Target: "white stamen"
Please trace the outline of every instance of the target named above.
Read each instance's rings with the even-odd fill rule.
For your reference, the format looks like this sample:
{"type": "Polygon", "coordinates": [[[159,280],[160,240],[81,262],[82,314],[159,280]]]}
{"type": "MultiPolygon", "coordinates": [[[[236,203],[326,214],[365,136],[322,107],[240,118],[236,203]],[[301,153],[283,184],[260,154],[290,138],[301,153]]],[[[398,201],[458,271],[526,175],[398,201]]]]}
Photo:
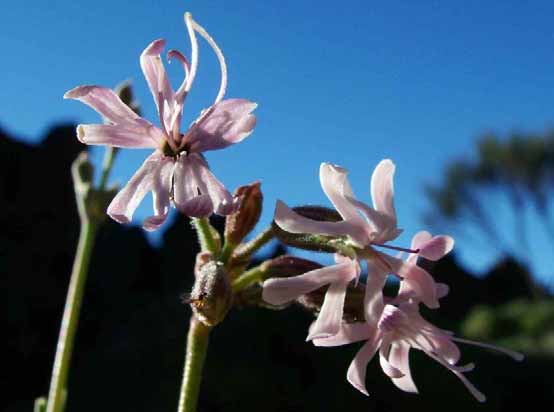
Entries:
{"type": "Polygon", "coordinates": [[[179,89],[183,96],[184,97],[190,90],[196,74],[198,63],[198,43],[197,41],[192,18],[191,14],[187,12],[184,17],[185,22],[189,36],[191,44],[191,62],[189,75],[187,76],[183,90],[179,89]]]}
{"type": "Polygon", "coordinates": [[[453,337],[451,339],[459,342],[489,349],[497,351],[505,354],[511,357],[517,361],[521,361],[524,359],[524,355],[515,351],[497,346],[485,343],[478,342],[461,338],[453,337]]]}
{"type": "Polygon", "coordinates": [[[191,22],[194,29],[207,41],[214,51],[219,61],[221,70],[221,79],[220,88],[216,98],[213,104],[216,104],[222,100],[225,94],[227,85],[227,68],[224,56],[221,50],[212,37],[208,34],[206,30],[195,21],[191,19],[191,22]]]}

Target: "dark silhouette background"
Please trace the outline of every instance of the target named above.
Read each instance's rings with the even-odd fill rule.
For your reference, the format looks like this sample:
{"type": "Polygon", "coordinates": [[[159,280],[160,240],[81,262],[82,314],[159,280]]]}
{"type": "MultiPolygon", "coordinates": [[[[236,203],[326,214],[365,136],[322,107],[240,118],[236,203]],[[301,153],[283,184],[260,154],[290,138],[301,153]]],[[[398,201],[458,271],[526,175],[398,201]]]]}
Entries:
{"type": "MultiPolygon", "coordinates": [[[[503,260],[484,278],[476,278],[459,266],[454,255],[439,262],[432,270],[436,278],[451,285],[452,293],[432,320],[445,329],[464,330],[478,338],[483,329],[491,340],[517,345],[524,341],[528,357],[523,364],[514,362],[509,358],[469,347],[462,348],[463,360],[476,361],[478,368],[467,376],[489,397],[485,405],[478,404],[454,376],[420,353],[412,353],[412,371],[421,395],[408,395],[396,389],[373,361],[368,371],[369,399],[355,390],[345,380],[347,366],[359,345],[330,349],[315,348],[304,341],[312,316],[297,306],[278,312],[254,308],[235,309],[212,333],[200,402],[200,411],[336,411],[358,407],[366,411],[433,410],[465,411],[470,410],[502,411],[527,409],[532,401],[544,410],[554,410],[554,382],[551,377],[554,366],[552,297],[545,296],[539,301],[543,309],[538,320],[533,305],[537,303],[536,295],[529,287],[527,270],[510,257],[503,260]],[[513,301],[507,309],[504,302],[513,301]]],[[[197,243],[188,221],[178,217],[165,231],[161,248],[151,247],[140,228],[107,221],[99,232],[93,255],[70,376],[67,411],[176,411],[190,309],[179,302],[181,294],[190,290],[197,243]]],[[[56,341],[79,229],[69,165],[84,147],[75,140],[73,124],[52,127],[40,144],[28,145],[0,131],[0,272],[7,296],[5,327],[7,350],[3,367],[3,409],[7,412],[32,411],[34,398],[47,394],[56,341]]]]}

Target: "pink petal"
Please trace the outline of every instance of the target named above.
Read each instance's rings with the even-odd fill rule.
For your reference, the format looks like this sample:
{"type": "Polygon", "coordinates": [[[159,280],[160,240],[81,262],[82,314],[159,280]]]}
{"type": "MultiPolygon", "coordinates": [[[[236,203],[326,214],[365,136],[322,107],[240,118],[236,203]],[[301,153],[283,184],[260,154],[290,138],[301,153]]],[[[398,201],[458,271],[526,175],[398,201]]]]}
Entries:
{"type": "Polygon", "coordinates": [[[86,104],[95,110],[110,122],[116,124],[134,124],[136,120],[141,118],[137,114],[130,109],[111,89],[103,87],[90,85],[85,85],[74,88],[64,94],[64,99],[73,99],[78,100],[86,104]]]}
{"type": "Polygon", "coordinates": [[[183,213],[188,216],[195,217],[207,217],[213,213],[214,207],[211,198],[207,192],[205,184],[201,180],[198,170],[194,162],[188,161],[188,156],[181,156],[175,167],[174,174],[174,202],[176,207],[183,213]]]}
{"type": "Polygon", "coordinates": [[[314,325],[313,325],[306,340],[310,340],[324,338],[338,334],[341,325],[344,309],[344,304],[349,281],[347,282],[335,282],[330,285],[325,295],[324,301],[319,314],[314,325]]]}
{"type": "Polygon", "coordinates": [[[170,206],[170,194],[173,176],[173,172],[175,164],[173,159],[165,157],[161,162],[155,173],[153,180],[153,186],[152,190],[153,194],[153,203],[154,215],[146,219],[143,224],[143,228],[149,231],[153,231],[159,228],[165,221],[168,215],[170,206]]]}
{"type": "Polygon", "coordinates": [[[299,276],[287,278],[273,278],[265,281],[263,285],[262,299],[267,302],[274,305],[280,305],[292,301],[300,296],[313,291],[328,284],[336,282],[342,283],[346,283],[355,277],[356,273],[352,270],[353,268],[351,263],[344,263],[321,268],[310,271],[299,276]]]}
{"type": "Polygon", "coordinates": [[[345,236],[352,232],[352,225],[348,222],[343,221],[339,222],[326,222],[311,220],[296,213],[280,200],[277,200],[274,217],[275,223],[282,229],[291,233],[306,233],[336,236],[345,236]]]}
{"type": "Polygon", "coordinates": [[[149,156],[121,191],[117,194],[108,207],[107,213],[111,218],[120,223],[127,223],[131,221],[134,212],[146,194],[152,189],[154,173],[159,166],[163,157],[159,152],[155,152],[149,156]]]}
{"type": "Polygon", "coordinates": [[[79,125],[77,128],[77,136],[80,141],[86,144],[95,145],[107,145],[115,147],[138,148],[156,148],[162,140],[163,136],[161,131],[145,121],[145,125],[130,126],[126,124],[108,125],[102,125],[98,124],[90,125],[79,125]]]}
{"type": "Polygon", "coordinates": [[[380,348],[379,352],[380,364],[383,371],[389,378],[394,379],[403,377],[404,375],[401,371],[390,363],[389,363],[388,359],[391,344],[390,339],[385,337],[382,342],[380,348]]]}
{"type": "Polygon", "coordinates": [[[427,231],[423,230],[415,234],[412,239],[411,246],[410,248],[413,250],[421,249],[424,245],[432,239],[432,235],[427,231]]]}
{"type": "Polygon", "coordinates": [[[140,57],[140,62],[141,68],[145,77],[157,106],[159,113],[164,115],[164,124],[167,131],[170,125],[170,120],[174,106],[174,93],[169,83],[165,69],[160,56],[165,46],[165,40],[159,39],[149,44],[142,53],[140,57]]]}
{"type": "Polygon", "coordinates": [[[226,99],[207,109],[190,129],[185,139],[191,152],[201,152],[220,149],[241,141],[251,134],[256,123],[256,119],[254,115],[250,114],[258,105],[245,99],[226,99]]]}
{"type": "Polygon", "coordinates": [[[424,304],[430,308],[435,308],[439,307],[436,284],[430,274],[418,266],[384,254],[379,254],[390,264],[393,273],[403,278],[406,283],[416,294],[419,300],[421,300],[424,304]]]}
{"type": "Polygon", "coordinates": [[[418,247],[420,250],[418,255],[429,260],[435,261],[440,259],[451,251],[454,245],[454,239],[449,236],[440,235],[442,236],[436,236],[431,239],[418,247]]]}
{"type": "MultiPolygon", "coordinates": [[[[375,328],[373,328],[365,322],[358,322],[356,323],[343,323],[340,327],[338,333],[332,336],[323,338],[316,338],[312,341],[315,346],[328,347],[340,346],[368,339],[375,334],[375,328]]],[[[311,325],[310,332],[312,328],[314,324],[311,325]]]]}
{"type": "Polygon", "coordinates": [[[235,209],[236,205],[231,194],[215,176],[210,171],[207,164],[199,154],[190,154],[187,159],[192,165],[191,167],[195,168],[201,182],[201,193],[209,195],[213,205],[214,213],[221,215],[227,215],[232,213],[235,209]]]}
{"type": "Polygon", "coordinates": [[[382,293],[388,273],[382,267],[378,262],[367,260],[367,269],[368,273],[366,283],[364,302],[364,313],[368,324],[372,326],[376,326],[382,314],[384,307],[383,295],[382,293]]]}
{"type": "Polygon", "coordinates": [[[404,376],[398,378],[392,379],[392,382],[400,389],[406,392],[414,393],[418,393],[418,389],[413,381],[411,374],[409,362],[409,353],[410,345],[400,341],[392,344],[389,354],[389,360],[390,364],[402,372],[404,376]]]}
{"type": "Polygon", "coordinates": [[[385,159],[380,162],[375,169],[372,175],[371,182],[371,194],[375,210],[388,216],[396,222],[396,216],[393,199],[394,195],[393,179],[395,170],[395,165],[391,160],[385,159]]]}
{"type": "Polygon", "coordinates": [[[370,238],[372,243],[385,243],[398,237],[402,232],[402,230],[397,228],[397,222],[395,216],[394,218],[384,213],[374,210],[362,202],[348,198],[367,218],[371,233],[370,238]]]}
{"type": "Polygon", "coordinates": [[[341,167],[327,163],[322,163],[320,167],[320,182],[324,192],[345,221],[349,221],[358,226],[364,226],[367,224],[359,214],[356,208],[348,198],[355,198],[348,180],[348,171],[341,167]]]}
{"type": "Polygon", "coordinates": [[[369,339],[356,354],[347,371],[347,380],[357,389],[366,395],[369,395],[366,388],[365,382],[367,365],[373,357],[379,346],[380,341],[378,333],[369,339]]]}

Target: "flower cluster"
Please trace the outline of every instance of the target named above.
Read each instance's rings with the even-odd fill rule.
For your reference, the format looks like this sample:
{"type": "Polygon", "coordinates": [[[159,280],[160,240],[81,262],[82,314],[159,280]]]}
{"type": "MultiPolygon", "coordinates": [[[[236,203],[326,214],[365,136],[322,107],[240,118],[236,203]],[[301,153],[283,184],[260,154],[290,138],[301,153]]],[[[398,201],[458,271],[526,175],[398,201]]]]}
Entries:
{"type": "Polygon", "coordinates": [[[279,200],[275,212],[275,224],[286,233],[322,235],[331,241],[341,242],[353,252],[346,256],[336,253],[334,265],[313,270],[299,276],[265,280],[263,287],[263,299],[270,304],[280,305],[327,286],[324,299],[317,318],[310,328],[307,340],[312,340],[316,346],[337,346],[366,340],[348,368],[347,379],[355,387],[366,395],[365,378],[367,365],[378,350],[382,369],[398,388],[408,392],[418,392],[409,369],[408,355],[410,348],[418,349],[453,372],[480,402],[486,399],[462,374],[473,369],[474,364],[459,366],[460,351],[454,342],[468,343],[498,350],[520,360],[523,356],[512,351],[462,339],[427,322],[419,313],[420,302],[432,309],[439,308],[439,299],[448,294],[448,286],[434,281],[430,274],[417,264],[419,258],[435,261],[440,259],[452,250],[455,241],[447,235],[434,236],[424,231],[417,233],[413,238],[410,250],[385,244],[398,237],[401,232],[398,228],[393,198],[394,192],[393,179],[395,167],[391,160],[382,160],[376,168],[371,179],[372,208],[356,199],[349,183],[346,169],[324,162],[320,168],[320,179],[323,190],[342,218],[338,221],[313,220],[299,214],[279,200]],[[344,306],[349,284],[361,281],[360,276],[364,262],[367,269],[363,304],[364,322],[348,323],[344,318],[344,306]],[[393,298],[383,296],[383,289],[389,274],[401,279],[398,294],[393,298]],[[379,248],[386,248],[410,253],[406,260],[383,253],[379,248]]]}
{"type": "Polygon", "coordinates": [[[254,130],[256,119],[252,113],[257,104],[244,99],[224,99],[227,85],[227,69],[223,53],[209,34],[186,12],[185,21],[191,43],[191,61],[177,50],[168,50],[167,61],[176,60],[183,66],[184,79],[176,90],[171,87],[161,57],[166,41],[159,39],[149,44],[140,56],[140,64],[156,104],[160,124],[158,128],[137,114],[110,89],[98,86],[80,86],[67,92],[64,97],[81,101],[103,116],[105,124],[78,125],[77,138],[85,144],[132,148],[153,148],[153,152],[108,206],[107,214],[120,223],[128,223],[144,197],[152,192],[154,213],[143,222],[144,230],[156,230],[166,221],[171,205],[189,217],[207,217],[215,213],[228,216],[223,245],[217,232],[203,219],[196,221],[204,252],[198,256],[196,281],[192,293],[184,300],[193,306],[194,318],[211,327],[223,320],[239,292],[255,285],[254,292],[242,300],[261,304],[259,293],[262,280],[261,298],[267,304],[280,307],[287,303],[308,297],[320,300],[317,318],[309,329],[307,339],[317,346],[336,346],[365,341],[348,369],[347,380],[366,395],[365,377],[367,365],[378,351],[382,370],[398,388],[408,392],[417,392],[409,367],[409,349],[420,350],[455,374],[480,402],[486,399],[463,375],[474,368],[473,364],[459,365],[460,351],[455,342],[467,343],[501,351],[518,360],[523,356],[512,351],[462,339],[427,322],[419,312],[420,303],[431,309],[439,308],[439,300],[448,294],[449,286],[437,282],[419,263],[419,258],[436,262],[452,250],[455,241],[448,235],[433,236],[424,230],[416,234],[409,249],[390,245],[403,231],[398,228],[394,200],[394,163],[388,159],[380,162],[374,171],[371,180],[372,207],[356,199],[349,182],[346,169],[324,162],[320,168],[321,186],[337,212],[321,207],[291,209],[282,201],[277,202],[273,226],[247,244],[242,243],[260,218],[262,198],[259,182],[239,188],[234,197],[211,172],[203,155],[207,151],[221,149],[243,140],[254,130]],[[181,132],[181,122],[185,100],[192,86],[198,68],[198,51],[197,34],[206,40],[217,56],[221,69],[221,84],[214,103],[202,112],[186,131],[181,132]],[[275,235],[289,245],[334,252],[335,264],[325,267],[306,260],[283,256],[246,271],[253,253],[275,235]],[[396,277],[401,285],[395,297],[384,296],[383,290],[390,275],[396,277]],[[360,299],[355,316],[345,312],[350,308],[354,291],[360,299]],[[384,253],[383,248],[409,254],[406,259],[384,253]]]}
{"type": "Polygon", "coordinates": [[[103,116],[107,124],[79,125],[76,132],[79,140],[87,144],[131,148],[151,148],[155,149],[122,190],[118,193],[109,206],[107,213],[117,222],[126,223],[131,220],[135,210],[147,193],[152,192],[154,214],[145,220],[143,227],[148,230],[154,230],[160,227],[166,219],[171,203],[184,214],[193,217],[206,217],[213,213],[227,215],[233,211],[236,205],[230,193],[211,172],[203,155],[205,151],[221,149],[241,141],[251,133],[257,120],[251,113],[258,105],[245,99],[223,99],[227,85],[227,70],[223,53],[208,33],[187,13],[185,19],[191,43],[191,62],[179,50],[168,50],[167,60],[176,59],[182,64],[185,74],[184,80],[176,91],[171,87],[160,56],[165,46],[164,39],[157,39],[147,46],[140,56],[140,64],[156,104],[160,122],[160,128],[134,113],[111,89],[98,86],[80,86],[67,92],[63,97],[78,100],[90,106],[103,116]],[[192,86],[198,67],[198,46],[196,33],[203,37],[213,49],[221,65],[221,82],[219,91],[213,104],[203,111],[184,133],[180,132],[182,113],[186,97],[192,86]]]}

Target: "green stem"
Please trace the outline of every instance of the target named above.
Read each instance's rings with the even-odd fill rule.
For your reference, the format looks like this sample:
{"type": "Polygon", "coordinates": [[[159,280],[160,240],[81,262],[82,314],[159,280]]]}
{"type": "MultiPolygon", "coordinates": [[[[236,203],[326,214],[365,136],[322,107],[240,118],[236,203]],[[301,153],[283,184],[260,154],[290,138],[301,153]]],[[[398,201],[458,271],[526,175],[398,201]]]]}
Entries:
{"type": "Polygon", "coordinates": [[[236,293],[245,288],[255,283],[262,281],[264,276],[264,272],[261,266],[256,267],[252,268],[245,272],[240,276],[233,281],[231,285],[233,292],[236,293]]]}
{"type": "Polygon", "coordinates": [[[107,147],[105,152],[104,157],[102,172],[99,185],[99,189],[101,190],[105,189],[109,175],[113,166],[115,155],[117,151],[117,148],[111,147],[107,147]]]}
{"type": "Polygon", "coordinates": [[[218,252],[218,244],[212,233],[212,226],[207,218],[193,218],[192,221],[195,228],[196,228],[200,244],[203,251],[208,251],[214,254],[218,252]]]}
{"type": "Polygon", "coordinates": [[[63,315],[52,375],[47,405],[47,412],[62,412],[64,408],[67,386],[68,375],[71,361],[71,356],[79,318],[79,314],[89,266],[90,259],[93,248],[97,227],[97,223],[88,221],[83,219],[80,233],[78,246],[75,258],[68,292],[63,315]]]}
{"type": "Polygon", "coordinates": [[[251,256],[258,250],[274,238],[274,233],[272,227],[270,227],[265,230],[259,234],[253,239],[249,242],[238,249],[234,254],[233,259],[240,261],[248,259],[251,256]]]}
{"type": "Polygon", "coordinates": [[[223,264],[227,264],[232,254],[236,247],[236,245],[226,240],[221,252],[219,259],[223,264]]]}
{"type": "Polygon", "coordinates": [[[186,356],[185,361],[183,381],[182,383],[178,408],[178,412],[196,412],[204,363],[206,356],[209,338],[210,327],[203,324],[192,315],[191,317],[187,340],[186,356]]]}

